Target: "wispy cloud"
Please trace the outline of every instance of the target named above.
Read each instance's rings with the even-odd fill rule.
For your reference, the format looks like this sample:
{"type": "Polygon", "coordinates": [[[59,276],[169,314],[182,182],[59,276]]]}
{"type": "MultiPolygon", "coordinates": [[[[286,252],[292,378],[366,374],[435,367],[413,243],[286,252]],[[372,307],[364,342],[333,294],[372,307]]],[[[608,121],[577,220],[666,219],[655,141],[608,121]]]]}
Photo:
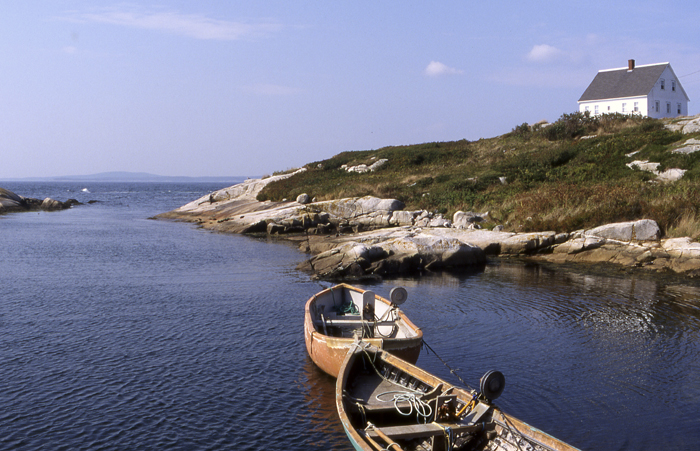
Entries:
{"type": "Polygon", "coordinates": [[[170,11],[148,11],[135,8],[129,9],[120,9],[110,8],[92,12],[72,14],[68,19],[80,22],[102,23],[120,26],[163,32],[205,40],[237,40],[245,38],[264,36],[279,31],[282,27],[279,23],[271,22],[247,23],[230,21],[211,18],[200,14],[186,14],[170,11]]]}
{"type": "Polygon", "coordinates": [[[424,72],[427,76],[434,77],[445,75],[463,74],[463,71],[455,68],[450,67],[440,62],[435,61],[431,61],[425,69],[424,72]]]}
{"type": "Polygon", "coordinates": [[[527,55],[527,60],[531,62],[543,63],[550,62],[554,61],[564,56],[564,52],[556,47],[546,44],[542,44],[540,45],[534,45],[533,47],[527,55]]]}

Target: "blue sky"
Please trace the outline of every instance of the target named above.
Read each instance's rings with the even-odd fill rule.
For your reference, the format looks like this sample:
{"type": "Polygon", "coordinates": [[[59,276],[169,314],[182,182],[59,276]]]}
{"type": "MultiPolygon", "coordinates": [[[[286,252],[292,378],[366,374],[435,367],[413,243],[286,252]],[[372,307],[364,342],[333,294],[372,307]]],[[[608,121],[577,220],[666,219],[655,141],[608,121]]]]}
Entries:
{"type": "Polygon", "coordinates": [[[210,176],[235,175],[258,176],[324,159],[343,151],[376,149],[384,146],[493,137],[511,131],[516,124],[550,120],[577,110],[577,101],[598,70],[625,66],[631,57],[640,65],[669,61],[690,98],[689,114],[700,114],[700,12],[694,2],[610,1],[565,2],[555,1],[426,2],[400,1],[162,1],[132,3],[60,0],[30,2],[10,0],[0,4],[0,178],[78,175],[112,171],[148,172],[163,175],[210,176]]]}

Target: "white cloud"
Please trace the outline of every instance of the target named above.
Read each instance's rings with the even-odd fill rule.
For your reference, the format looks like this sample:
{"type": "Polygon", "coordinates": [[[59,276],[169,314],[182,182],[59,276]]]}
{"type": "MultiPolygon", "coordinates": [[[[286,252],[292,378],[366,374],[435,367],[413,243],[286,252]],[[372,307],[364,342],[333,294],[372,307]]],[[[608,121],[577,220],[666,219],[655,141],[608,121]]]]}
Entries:
{"type": "Polygon", "coordinates": [[[559,58],[564,55],[563,51],[555,47],[545,44],[535,45],[530,51],[527,56],[527,60],[533,62],[550,62],[555,60],[559,58]]]}
{"type": "Polygon", "coordinates": [[[281,25],[273,22],[253,23],[245,23],[214,19],[198,14],[182,14],[177,12],[163,11],[158,12],[130,10],[107,9],[99,12],[85,13],[74,15],[69,19],[84,22],[103,23],[128,27],[159,31],[206,40],[236,40],[244,38],[265,35],[279,30],[281,25]]]}
{"type": "Polygon", "coordinates": [[[442,63],[435,61],[431,61],[425,69],[424,72],[427,76],[435,77],[443,75],[462,74],[464,71],[458,69],[452,68],[442,63]]]}
{"type": "Polygon", "coordinates": [[[62,50],[63,52],[69,54],[73,54],[77,52],[77,48],[73,46],[66,46],[62,48],[62,50]]]}

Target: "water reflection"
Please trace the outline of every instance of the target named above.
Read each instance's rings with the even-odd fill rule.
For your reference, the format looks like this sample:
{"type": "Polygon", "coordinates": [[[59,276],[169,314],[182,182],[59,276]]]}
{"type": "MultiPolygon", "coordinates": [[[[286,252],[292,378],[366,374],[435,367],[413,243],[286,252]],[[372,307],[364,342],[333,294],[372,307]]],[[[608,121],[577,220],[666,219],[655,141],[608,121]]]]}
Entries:
{"type": "Polygon", "coordinates": [[[320,435],[321,439],[306,441],[307,449],[321,449],[351,451],[353,448],[348,441],[338,417],[335,402],[335,379],[324,373],[315,366],[307,356],[301,366],[298,382],[304,395],[303,405],[297,415],[298,420],[308,431],[312,431],[314,435],[320,435]]]}

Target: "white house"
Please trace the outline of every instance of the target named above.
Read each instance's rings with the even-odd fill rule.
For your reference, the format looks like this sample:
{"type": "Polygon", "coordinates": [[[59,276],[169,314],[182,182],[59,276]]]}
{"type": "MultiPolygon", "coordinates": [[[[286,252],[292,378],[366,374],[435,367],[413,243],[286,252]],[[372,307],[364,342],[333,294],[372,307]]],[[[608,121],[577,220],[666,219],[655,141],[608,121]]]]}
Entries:
{"type": "Polygon", "coordinates": [[[580,112],[590,111],[593,115],[610,113],[638,114],[655,118],[687,116],[689,99],[669,63],[635,66],[635,61],[630,59],[627,67],[599,71],[591,83],[578,101],[580,112]]]}

